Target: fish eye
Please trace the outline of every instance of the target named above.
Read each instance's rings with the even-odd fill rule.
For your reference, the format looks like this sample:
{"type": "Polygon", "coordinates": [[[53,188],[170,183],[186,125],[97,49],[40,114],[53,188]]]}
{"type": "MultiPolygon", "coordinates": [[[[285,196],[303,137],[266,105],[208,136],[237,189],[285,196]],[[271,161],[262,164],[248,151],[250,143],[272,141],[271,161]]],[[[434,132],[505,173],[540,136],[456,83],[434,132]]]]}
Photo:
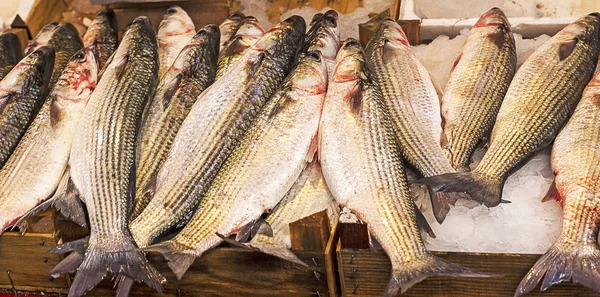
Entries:
{"type": "Polygon", "coordinates": [[[322,61],[321,60],[321,55],[317,52],[312,51],[307,53],[308,56],[314,59],[318,62],[322,61]]]}
{"type": "Polygon", "coordinates": [[[169,14],[173,14],[177,12],[177,9],[175,7],[171,7],[167,9],[166,13],[169,14]]]}
{"type": "Polygon", "coordinates": [[[85,62],[86,58],[85,54],[82,52],[78,52],[80,53],[75,54],[74,59],[80,62],[85,62]]]}
{"type": "Polygon", "coordinates": [[[325,16],[324,20],[325,20],[326,23],[333,27],[337,27],[337,24],[336,19],[330,16],[325,16]]]}

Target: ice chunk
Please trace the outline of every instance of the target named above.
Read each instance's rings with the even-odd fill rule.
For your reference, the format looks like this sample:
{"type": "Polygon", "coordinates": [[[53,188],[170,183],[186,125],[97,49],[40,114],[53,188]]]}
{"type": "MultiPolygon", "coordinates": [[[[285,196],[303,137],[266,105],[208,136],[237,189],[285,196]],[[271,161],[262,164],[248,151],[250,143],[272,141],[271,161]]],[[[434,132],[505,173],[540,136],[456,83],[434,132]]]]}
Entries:
{"type": "Polygon", "coordinates": [[[520,34],[514,34],[515,41],[516,45],[517,55],[517,67],[520,67],[527,58],[538,48],[545,42],[551,38],[547,35],[542,35],[538,37],[530,39],[523,39],[520,34]]]}
{"type": "Polygon", "coordinates": [[[435,82],[443,88],[447,83],[452,65],[461,52],[467,36],[461,34],[451,40],[448,36],[442,35],[433,40],[430,44],[424,45],[420,45],[413,47],[415,53],[421,62],[427,69],[435,82]]]}

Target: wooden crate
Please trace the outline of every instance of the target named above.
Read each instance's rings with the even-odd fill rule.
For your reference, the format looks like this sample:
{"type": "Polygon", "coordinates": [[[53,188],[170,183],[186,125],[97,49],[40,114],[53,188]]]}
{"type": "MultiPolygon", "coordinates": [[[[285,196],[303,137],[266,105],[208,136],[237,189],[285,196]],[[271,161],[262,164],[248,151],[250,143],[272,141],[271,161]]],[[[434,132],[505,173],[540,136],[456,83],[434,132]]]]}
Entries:
{"type": "MultiPolygon", "coordinates": [[[[467,297],[498,296],[513,296],[519,283],[541,255],[527,254],[462,253],[456,252],[433,252],[433,254],[456,264],[483,272],[491,273],[499,276],[488,278],[471,278],[431,277],[417,284],[400,296],[413,297],[445,297],[456,296],[467,297]]],[[[379,297],[383,295],[390,277],[391,263],[385,252],[380,249],[369,249],[369,241],[366,224],[358,224],[338,223],[339,239],[336,244],[336,252],[341,292],[342,296],[379,297]]],[[[562,283],[553,286],[542,294],[539,290],[539,286],[526,296],[555,297],[599,297],[600,293],[594,292],[582,286],[570,283],[562,283]]]]}
{"type": "MultiPolygon", "coordinates": [[[[149,259],[167,279],[163,295],[142,284],[134,284],[130,296],[278,296],[299,296],[332,297],[339,296],[339,284],[335,261],[335,243],[337,239],[336,228],[330,231],[327,216],[323,213],[318,213],[291,224],[292,244],[296,248],[295,253],[311,267],[306,268],[275,257],[247,249],[221,246],[206,253],[195,261],[181,281],[177,281],[161,255],[149,253],[149,259]]],[[[21,291],[67,294],[73,274],[52,280],[48,277],[47,272],[60,261],[60,256],[45,253],[59,241],[56,235],[46,234],[27,234],[23,236],[13,232],[8,232],[0,237],[0,257],[7,257],[13,260],[0,264],[0,289],[14,289],[5,271],[10,270],[15,289],[21,291]]],[[[59,233],[69,237],[69,241],[86,235],[81,228],[66,220],[54,219],[54,225],[61,229],[59,233]]],[[[113,285],[108,277],[96,288],[85,296],[115,296],[113,285]]]]}
{"type": "Polygon", "coordinates": [[[60,262],[62,258],[60,255],[46,253],[48,250],[59,242],[59,235],[56,229],[56,215],[54,211],[47,211],[27,221],[28,223],[29,231],[23,235],[18,232],[4,232],[0,237],[0,290],[36,291],[45,292],[63,292],[65,288],[70,285],[70,280],[68,276],[64,276],[54,279],[49,277],[47,273],[50,269],[60,262]]]}

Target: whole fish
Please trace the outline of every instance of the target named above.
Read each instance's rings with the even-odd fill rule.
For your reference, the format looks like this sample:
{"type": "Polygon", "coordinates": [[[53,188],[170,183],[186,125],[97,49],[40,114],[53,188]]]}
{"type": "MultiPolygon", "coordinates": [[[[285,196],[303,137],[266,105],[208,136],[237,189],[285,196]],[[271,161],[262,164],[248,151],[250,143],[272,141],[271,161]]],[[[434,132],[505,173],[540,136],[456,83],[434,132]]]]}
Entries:
{"type": "MultiPolygon", "coordinates": [[[[455,172],[441,147],[441,138],[442,132],[440,106],[437,91],[426,69],[419,61],[413,52],[401,27],[393,19],[385,19],[381,23],[366,47],[366,54],[374,70],[374,74],[384,96],[385,102],[388,107],[402,156],[411,165],[422,175],[426,177],[455,172]]],[[[430,196],[435,217],[440,224],[449,210],[449,205],[462,195],[444,192],[434,193],[430,191],[430,196]]]]}
{"type": "Polygon", "coordinates": [[[48,46],[44,46],[37,49],[21,60],[6,76],[0,83],[0,168],[4,165],[38,112],[48,92],[48,86],[53,67],[54,57],[54,50],[48,46]]]}
{"type": "Polygon", "coordinates": [[[73,56],[39,112],[25,134],[4,166],[0,170],[0,233],[36,205],[52,196],[59,184],[61,177],[67,166],[75,129],[91,94],[96,86],[98,68],[92,49],[85,48],[73,56]]]}
{"type": "Polygon", "coordinates": [[[235,33],[224,46],[223,50],[220,52],[216,79],[221,78],[229,67],[241,59],[247,49],[257,42],[264,34],[264,31],[255,17],[249,16],[243,19],[238,30],[235,33]]]}
{"type": "Polygon", "coordinates": [[[246,246],[277,257],[303,265],[307,265],[290,251],[291,244],[289,224],[326,209],[331,226],[336,223],[337,218],[339,215],[339,207],[326,185],[321,171],[321,167],[318,162],[313,161],[302,173],[291,188],[284,197],[274,209],[272,213],[265,218],[265,222],[270,226],[273,234],[269,236],[265,234],[256,234],[246,246]]]}
{"type": "Polygon", "coordinates": [[[413,285],[430,276],[449,276],[476,277],[484,275],[451,263],[430,254],[425,247],[416,224],[416,209],[407,182],[400,153],[397,146],[392,122],[384,99],[367,64],[365,55],[358,41],[349,38],[342,46],[338,54],[332,77],[329,84],[319,131],[320,141],[319,152],[324,176],[331,192],[340,206],[348,208],[367,224],[371,235],[379,242],[391,260],[392,266],[391,277],[384,296],[395,296],[400,289],[403,293],[413,285]]]}
{"type": "Polygon", "coordinates": [[[239,12],[235,12],[219,25],[220,33],[220,42],[219,53],[224,49],[225,45],[236,32],[241,25],[242,21],[245,17],[244,13],[239,12]]]}
{"type": "Polygon", "coordinates": [[[195,258],[222,242],[220,235],[227,237],[233,234],[245,233],[244,228],[260,218],[263,213],[270,212],[279,202],[294,183],[306,165],[314,157],[317,147],[317,131],[327,84],[326,66],[318,53],[312,53],[301,58],[297,65],[283,83],[280,89],[267,104],[222,167],[200,203],[197,211],[189,222],[177,236],[170,240],[146,248],[145,250],[160,252],[169,262],[168,264],[179,280],[193,262],[195,258]]]}
{"type": "Polygon", "coordinates": [[[21,47],[21,43],[19,39],[16,34],[7,32],[0,35],[0,82],[23,57],[23,52],[21,47]]]}
{"type": "Polygon", "coordinates": [[[472,172],[449,174],[423,179],[423,183],[438,191],[459,192],[467,192],[472,199],[489,207],[498,205],[502,201],[501,197],[504,181],[515,166],[526,160],[534,153],[550,144],[572,113],[580,99],[584,88],[593,74],[600,50],[600,14],[593,13],[579,19],[556,34],[533,53],[518,70],[512,81],[502,104],[492,131],[488,149],[480,164],[472,172]]]}
{"type": "Polygon", "coordinates": [[[42,46],[49,46],[53,48],[55,53],[54,66],[48,89],[52,89],[72,56],[83,48],[83,43],[76,28],[70,23],[57,24],[51,23],[42,29],[42,30],[30,44],[27,49],[26,54],[42,46]]]}
{"type": "Polygon", "coordinates": [[[558,283],[571,280],[596,291],[600,291],[600,275],[597,270],[600,265],[600,248],[598,244],[598,232],[600,225],[600,194],[598,190],[600,186],[600,136],[600,72],[598,72],[584,90],[582,98],[575,110],[573,115],[554,141],[551,158],[552,168],[556,175],[555,181],[547,195],[544,199],[554,198],[560,201],[563,206],[563,224],[561,233],[551,248],[536,263],[522,281],[516,291],[515,296],[520,296],[532,291],[543,278],[541,292],[558,283]]]}
{"type": "Polygon", "coordinates": [[[442,98],[442,115],[444,119],[444,131],[446,143],[442,144],[451,165],[458,171],[470,171],[469,166],[472,155],[478,144],[482,144],[489,135],[509,85],[515,73],[517,59],[514,38],[510,29],[510,25],[504,13],[499,8],[494,8],[483,14],[471,30],[461,53],[455,62],[442,98]]]}
{"type": "Polygon", "coordinates": [[[336,56],[340,46],[339,33],[339,16],[335,10],[329,10],[323,14],[316,14],[313,18],[310,28],[305,39],[305,52],[312,51],[319,51],[327,66],[328,75],[331,76],[336,56]]]}
{"type": "Polygon", "coordinates": [[[292,16],[275,26],[247,51],[241,59],[225,73],[223,77],[202,93],[188,114],[174,140],[168,156],[157,176],[156,191],[150,203],[144,210],[130,225],[134,237],[139,246],[144,247],[151,243],[153,239],[186,221],[193,212],[219,169],[253,121],[266,101],[270,98],[291,68],[297,53],[300,49],[305,30],[304,20],[298,16],[292,16]]]}
{"type": "Polygon", "coordinates": [[[171,66],[176,58],[189,41],[195,34],[196,30],[193,22],[187,13],[180,6],[170,6],[167,10],[159,26],[157,35],[159,54],[159,79],[163,76],[171,66]]]}
{"type": "Polygon", "coordinates": [[[86,31],[82,39],[85,47],[90,47],[93,51],[97,58],[97,62],[101,70],[109,58],[116,49],[118,45],[118,37],[116,27],[116,23],[114,11],[109,8],[101,10],[86,31]]]}
{"type": "Polygon", "coordinates": [[[131,284],[131,279],[143,282],[158,291],[162,291],[161,283],[165,279],[146,260],[143,253],[138,250],[130,234],[127,224],[133,193],[135,189],[134,147],[136,132],[145,103],[152,94],[158,79],[158,59],[156,37],[149,20],[145,17],[139,17],[134,20],[124,36],[110,63],[105,67],[103,75],[91,97],[82,117],[76,129],[69,162],[71,179],[86,207],[89,215],[90,237],[83,257],[68,256],[49,273],[54,274],[75,269],[77,272],[70,289],[69,296],[80,296],[95,286],[109,273],[113,275],[118,283],[117,296],[126,296],[131,284]]]}
{"type": "Polygon", "coordinates": [[[165,74],[160,82],[153,100],[149,102],[139,135],[138,152],[139,161],[137,165],[136,184],[136,197],[132,219],[139,215],[153,196],[156,183],[156,176],[168,154],[172,143],[182,123],[198,97],[214,80],[217,62],[219,42],[219,28],[214,25],[208,25],[201,29],[182,50],[173,64],[165,74]]]}

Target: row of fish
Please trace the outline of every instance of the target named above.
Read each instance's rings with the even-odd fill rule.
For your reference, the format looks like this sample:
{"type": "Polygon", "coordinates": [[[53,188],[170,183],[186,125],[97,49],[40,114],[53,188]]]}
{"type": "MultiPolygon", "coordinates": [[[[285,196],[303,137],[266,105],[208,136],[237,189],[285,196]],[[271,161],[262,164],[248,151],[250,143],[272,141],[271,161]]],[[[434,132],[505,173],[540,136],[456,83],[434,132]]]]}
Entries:
{"type": "MultiPolygon", "coordinates": [[[[145,259],[144,252],[161,252],[179,279],[198,256],[225,241],[306,265],[290,251],[288,223],[326,208],[333,223],[341,205],[350,209],[364,221],[392,261],[392,274],[385,296],[393,296],[431,275],[490,277],[432,256],[426,249],[418,229],[429,227],[414,203],[405,174],[404,160],[426,178],[420,181],[428,185],[437,221],[441,222],[457,198],[469,198],[493,207],[501,202],[502,183],[513,167],[552,140],[571,114],[593,72],[600,47],[598,36],[600,14],[591,14],[568,26],[537,50],[517,72],[515,47],[508,21],[499,8],[488,11],[475,23],[443,93],[412,52],[403,31],[393,20],[384,20],[364,51],[356,40],[349,39],[340,46],[337,15],[334,10],[314,16],[307,33],[303,18],[294,15],[265,32],[256,19],[236,12],[219,26],[208,25],[197,31],[191,19],[180,7],[169,7],[156,35],[147,17],[134,19],[118,45],[112,10],[101,11],[81,40],[70,24],[49,24],[35,37],[21,60],[19,44],[9,33],[0,36],[0,70],[7,73],[0,83],[4,108],[0,110],[1,152],[6,155],[0,169],[0,221],[3,230],[19,224],[26,217],[52,205],[77,223],[89,226],[91,236],[52,249],[56,253],[71,253],[49,273],[77,272],[68,296],[81,296],[110,274],[116,278],[118,296],[126,296],[135,280],[160,291],[165,278],[145,259]],[[473,172],[466,172],[473,150],[491,134],[489,149],[482,163],[473,172]]],[[[550,254],[541,259],[517,291],[517,295],[530,291],[550,267],[543,288],[567,279],[563,270],[570,271],[574,281],[600,290],[591,270],[596,266],[598,219],[592,181],[595,167],[579,168],[580,159],[593,160],[595,146],[594,89],[593,79],[581,107],[554,145],[562,159],[553,160],[558,196],[565,197],[565,232],[550,254]],[[576,178],[588,180],[586,191],[572,188],[576,178]],[[588,140],[586,147],[569,143],[588,140]]]]}

